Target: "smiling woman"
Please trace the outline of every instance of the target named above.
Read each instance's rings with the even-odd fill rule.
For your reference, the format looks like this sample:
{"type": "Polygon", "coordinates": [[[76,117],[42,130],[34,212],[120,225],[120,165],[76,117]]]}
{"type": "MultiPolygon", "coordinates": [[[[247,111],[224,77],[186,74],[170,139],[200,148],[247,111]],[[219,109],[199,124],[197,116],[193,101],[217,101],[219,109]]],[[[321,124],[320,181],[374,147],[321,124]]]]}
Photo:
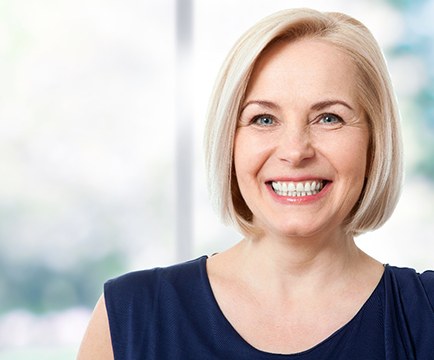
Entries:
{"type": "Polygon", "coordinates": [[[292,42],[283,41],[275,44],[262,54],[251,75],[235,137],[234,157],[235,176],[242,196],[253,215],[252,224],[264,232],[277,233],[283,236],[296,235],[306,236],[320,233],[323,238],[326,231],[334,231],[337,226],[343,225],[359,197],[365,181],[369,138],[368,121],[358,101],[354,82],[349,82],[348,78],[356,78],[355,65],[335,47],[321,41],[309,39],[292,42]],[[315,195],[309,190],[315,181],[315,195]]]}
{"type": "MultiPolygon", "coordinates": [[[[370,144],[368,166],[369,175],[363,193],[358,202],[358,211],[354,210],[352,219],[347,219],[349,223],[347,229],[350,233],[357,234],[380,227],[389,218],[395,207],[399,197],[402,174],[402,159],[398,112],[387,68],[380,49],[369,31],[359,22],[343,14],[333,13],[318,15],[310,21],[305,21],[308,11],[301,10],[290,13],[283,11],[263,20],[246,33],[229,55],[217,81],[214,94],[211,101],[206,139],[207,149],[208,177],[215,206],[225,221],[234,224],[244,232],[254,232],[254,226],[251,221],[251,213],[239,192],[237,183],[232,175],[232,156],[233,142],[238,116],[250,102],[243,99],[247,86],[253,86],[249,82],[252,72],[260,72],[268,53],[285,43],[299,43],[301,39],[315,41],[316,47],[333,46],[328,52],[317,51],[304,55],[316,68],[309,72],[301,75],[297,64],[280,64],[279,74],[274,73],[274,80],[279,81],[281,73],[298,78],[301,88],[292,87],[294,102],[304,88],[308,91],[313,82],[319,87],[315,91],[325,91],[318,86],[321,80],[326,92],[310,94],[319,98],[309,106],[321,114],[328,114],[327,106],[335,105],[357,114],[345,99],[335,98],[331,87],[336,86],[339,76],[341,84],[346,84],[347,96],[356,97],[359,110],[364,112],[370,131],[370,144]],[[346,73],[335,64],[339,61],[346,64],[351,73],[346,73]],[[222,139],[232,139],[229,147],[222,139]],[[324,67],[321,74],[315,71],[324,67]],[[244,100],[242,107],[237,106],[244,100]],[[328,84],[330,77],[334,80],[328,84]],[[235,194],[232,198],[229,193],[235,194]]],[[[268,103],[262,99],[252,99],[260,106],[276,107],[280,104],[268,103]]],[[[270,78],[269,91],[280,92],[270,78]]],[[[299,45],[298,50],[304,47],[299,45]]]]}
{"type": "Polygon", "coordinates": [[[397,202],[401,181],[401,154],[398,112],[384,59],[374,38],[361,23],[343,14],[299,9],[279,12],[258,23],[240,39],[224,64],[212,95],[206,132],[207,160],[211,190],[220,213],[241,230],[246,237],[233,247],[219,254],[168,267],[130,273],[107,282],[82,345],[79,359],[285,359],[311,360],[332,359],[428,359],[434,351],[432,332],[434,325],[434,272],[419,274],[412,270],[382,264],[359,249],[354,242],[354,235],[380,227],[390,216],[397,202]]]}

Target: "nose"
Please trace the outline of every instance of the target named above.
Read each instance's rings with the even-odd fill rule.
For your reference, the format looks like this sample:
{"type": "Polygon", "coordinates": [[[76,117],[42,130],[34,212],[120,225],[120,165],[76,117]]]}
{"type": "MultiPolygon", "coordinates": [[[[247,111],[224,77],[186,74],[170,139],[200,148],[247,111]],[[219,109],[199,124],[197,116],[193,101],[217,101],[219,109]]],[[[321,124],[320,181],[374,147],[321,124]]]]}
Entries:
{"type": "Polygon", "coordinates": [[[277,153],[280,160],[288,162],[293,166],[300,166],[309,159],[313,158],[315,154],[314,148],[308,126],[293,125],[286,124],[284,131],[281,132],[277,146],[277,153]]]}

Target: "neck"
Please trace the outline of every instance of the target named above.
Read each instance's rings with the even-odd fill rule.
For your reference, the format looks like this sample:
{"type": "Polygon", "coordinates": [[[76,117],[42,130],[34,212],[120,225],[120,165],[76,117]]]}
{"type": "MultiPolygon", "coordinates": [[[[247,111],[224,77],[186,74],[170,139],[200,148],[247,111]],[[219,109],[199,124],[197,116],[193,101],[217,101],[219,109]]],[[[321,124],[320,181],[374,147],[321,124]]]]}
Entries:
{"type": "Polygon", "coordinates": [[[245,246],[245,250],[254,254],[257,253],[263,260],[269,260],[282,266],[301,270],[317,264],[320,262],[330,262],[334,263],[343,261],[348,258],[354,256],[357,248],[351,235],[346,234],[343,230],[339,229],[327,232],[322,232],[321,235],[306,236],[300,237],[282,236],[271,233],[261,235],[257,237],[248,238],[244,239],[245,246]]]}
{"type": "Polygon", "coordinates": [[[307,284],[314,285],[317,289],[331,282],[342,280],[342,276],[350,276],[360,270],[362,264],[371,259],[356,247],[353,237],[340,231],[336,231],[321,237],[283,238],[267,235],[256,238],[246,238],[234,249],[242,259],[240,273],[254,281],[260,286],[273,286],[282,290],[295,289],[299,286],[303,287],[307,284]]]}

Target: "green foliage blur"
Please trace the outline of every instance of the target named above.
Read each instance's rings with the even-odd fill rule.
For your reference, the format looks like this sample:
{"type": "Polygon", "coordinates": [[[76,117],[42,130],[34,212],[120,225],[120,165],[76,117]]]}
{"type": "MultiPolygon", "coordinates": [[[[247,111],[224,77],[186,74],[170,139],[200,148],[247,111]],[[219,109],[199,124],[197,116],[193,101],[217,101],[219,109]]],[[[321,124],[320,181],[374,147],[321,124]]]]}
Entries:
{"type": "Polygon", "coordinates": [[[110,253],[98,259],[92,258],[81,261],[78,267],[61,270],[50,268],[47,264],[36,259],[28,260],[23,263],[18,263],[12,259],[0,255],[0,294],[4,294],[0,298],[0,314],[17,309],[26,309],[34,313],[39,314],[63,310],[76,306],[93,307],[97,299],[102,292],[102,285],[107,278],[120,273],[125,270],[125,264],[119,253],[110,253]]]}
{"type": "Polygon", "coordinates": [[[433,1],[427,0],[387,0],[388,3],[399,9],[404,20],[403,24],[404,30],[403,35],[398,43],[393,47],[387,51],[387,57],[396,58],[407,56],[413,56],[418,58],[424,66],[424,74],[425,78],[422,86],[416,94],[405,100],[406,102],[411,104],[411,110],[408,114],[404,113],[404,122],[412,122],[411,126],[415,129],[418,137],[418,144],[420,148],[419,154],[419,158],[408,171],[410,175],[418,175],[428,179],[434,183],[434,69],[432,65],[434,62],[434,28],[432,19],[434,8],[433,1]]]}

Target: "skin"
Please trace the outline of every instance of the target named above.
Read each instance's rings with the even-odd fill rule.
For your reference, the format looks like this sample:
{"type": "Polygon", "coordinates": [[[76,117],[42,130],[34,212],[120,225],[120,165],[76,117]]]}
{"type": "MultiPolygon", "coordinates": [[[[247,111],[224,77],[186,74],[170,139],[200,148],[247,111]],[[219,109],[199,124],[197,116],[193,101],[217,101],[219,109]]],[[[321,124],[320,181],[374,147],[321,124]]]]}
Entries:
{"type": "MultiPolygon", "coordinates": [[[[309,349],[328,337],[354,317],[376,287],[384,271],[383,266],[357,248],[352,237],[345,233],[343,223],[359,198],[366,174],[369,133],[367,121],[358,103],[355,87],[356,71],[349,59],[336,48],[318,40],[301,40],[296,42],[276,44],[263,54],[254,70],[247,91],[235,138],[234,160],[237,179],[243,196],[253,214],[255,225],[261,229],[260,235],[243,240],[228,250],[208,259],[207,270],[213,292],[222,312],[242,338],[252,346],[265,352],[291,354],[309,349]],[[327,179],[330,183],[319,194],[308,199],[278,197],[272,192],[269,181],[274,180],[312,180],[327,179]]],[[[78,360],[113,359],[108,321],[104,298],[100,297],[79,352],[78,360]]]]}
{"type": "Polygon", "coordinates": [[[291,354],[309,349],[328,337],[354,317],[378,284],[384,270],[382,265],[359,250],[350,235],[346,234],[343,224],[360,196],[365,179],[369,141],[369,127],[363,111],[358,103],[355,85],[356,70],[349,58],[335,47],[319,40],[305,39],[291,43],[283,42],[274,45],[264,53],[256,65],[247,89],[235,137],[234,160],[237,179],[241,193],[252,212],[255,225],[261,229],[260,235],[245,239],[231,249],[210,258],[207,264],[210,281],[216,299],[228,320],[242,337],[253,346],[266,352],[291,354]],[[279,197],[271,189],[270,180],[313,180],[328,179],[328,184],[319,194],[308,197],[279,197]]]}
{"type": "Polygon", "coordinates": [[[77,358],[77,360],[110,360],[114,359],[111,341],[108,318],[104,298],[102,295],[96,305],[89,324],[81,344],[77,358]]]}
{"type": "Polygon", "coordinates": [[[243,197],[254,215],[254,222],[270,236],[282,237],[324,237],[324,232],[335,231],[345,219],[359,197],[364,183],[369,136],[368,124],[357,100],[354,84],[355,70],[346,57],[330,46],[319,42],[304,41],[289,45],[284,44],[270,50],[258,65],[248,90],[235,139],[234,159],[237,178],[243,197]],[[272,198],[266,182],[273,179],[290,180],[314,180],[318,178],[332,180],[331,189],[325,197],[307,204],[301,204],[290,198],[283,206],[272,198]]]}

